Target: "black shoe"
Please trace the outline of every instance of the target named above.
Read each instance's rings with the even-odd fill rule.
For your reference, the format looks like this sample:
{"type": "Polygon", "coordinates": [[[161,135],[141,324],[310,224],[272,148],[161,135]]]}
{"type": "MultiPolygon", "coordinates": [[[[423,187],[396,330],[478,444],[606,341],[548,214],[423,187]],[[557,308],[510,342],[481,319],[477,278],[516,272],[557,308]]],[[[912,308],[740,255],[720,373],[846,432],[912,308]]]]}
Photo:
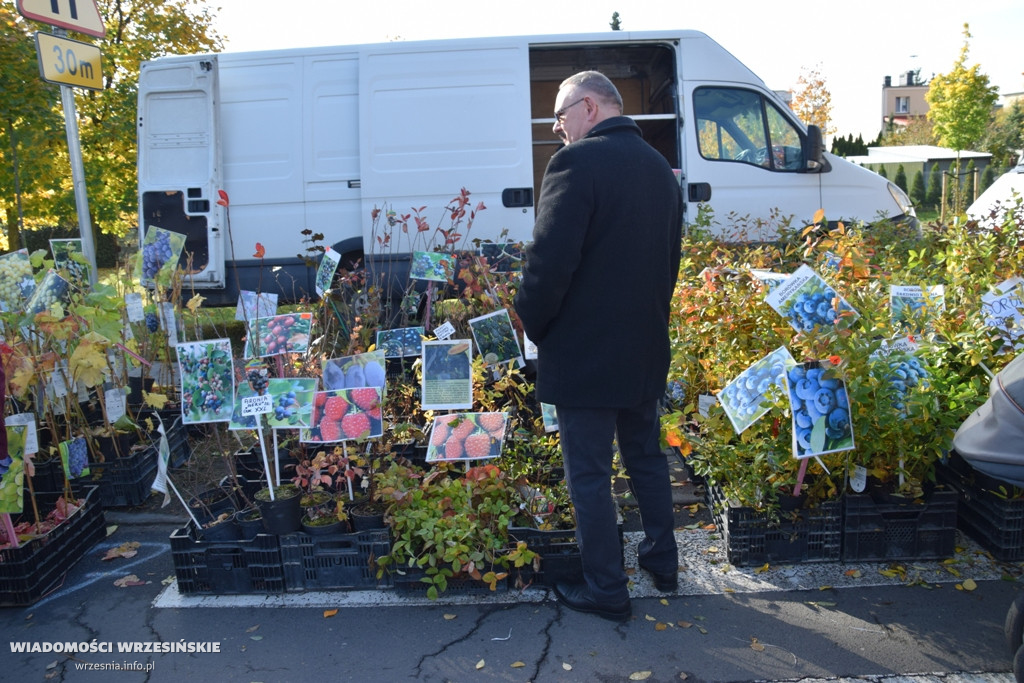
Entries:
{"type": "Polygon", "coordinates": [[[674,572],[668,573],[655,571],[646,566],[643,561],[638,559],[639,566],[650,574],[653,580],[656,589],[662,592],[674,592],[678,590],[678,572],[674,572]]]}
{"type": "Polygon", "coordinates": [[[613,605],[602,605],[594,599],[585,583],[577,584],[557,583],[554,587],[554,592],[559,602],[576,611],[596,615],[609,620],[622,622],[628,620],[632,615],[631,604],[628,599],[621,603],[613,605]]]}

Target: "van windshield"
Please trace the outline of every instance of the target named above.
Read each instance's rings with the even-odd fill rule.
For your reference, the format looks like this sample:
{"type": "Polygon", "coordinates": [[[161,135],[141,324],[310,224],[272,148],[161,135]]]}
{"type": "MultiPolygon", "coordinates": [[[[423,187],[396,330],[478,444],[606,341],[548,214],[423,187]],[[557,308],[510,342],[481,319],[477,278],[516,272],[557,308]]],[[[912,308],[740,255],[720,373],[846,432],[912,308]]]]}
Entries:
{"type": "Polygon", "coordinates": [[[701,156],[710,160],[739,162],[777,171],[799,171],[802,167],[801,136],[799,131],[779,109],[757,92],[738,88],[703,87],[694,91],[694,106],[697,123],[697,141],[701,156]]]}

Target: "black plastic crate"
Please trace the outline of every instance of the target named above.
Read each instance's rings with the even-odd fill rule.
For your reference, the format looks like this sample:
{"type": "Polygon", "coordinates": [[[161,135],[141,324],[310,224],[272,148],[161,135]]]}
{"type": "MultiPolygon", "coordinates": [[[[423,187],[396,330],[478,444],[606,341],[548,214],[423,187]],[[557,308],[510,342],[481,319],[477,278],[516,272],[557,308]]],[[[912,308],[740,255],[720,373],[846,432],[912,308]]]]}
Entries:
{"type": "Polygon", "coordinates": [[[390,576],[385,572],[378,582],[376,559],[390,553],[390,533],[387,528],[353,533],[316,535],[304,533],[285,534],[279,537],[286,586],[288,591],[323,590],[352,590],[381,588],[391,586],[390,576]]]}
{"type": "Polygon", "coordinates": [[[250,540],[206,541],[201,538],[194,523],[190,521],[186,526],[175,530],[170,537],[172,556],[179,592],[184,595],[215,595],[284,593],[285,585],[278,535],[260,534],[250,540]]]}
{"type": "Polygon", "coordinates": [[[192,452],[188,437],[188,433],[182,421],[182,417],[178,414],[169,425],[167,421],[164,422],[169,449],[169,455],[168,464],[171,469],[176,469],[185,466],[191,458],[192,452]]]}
{"type": "Polygon", "coordinates": [[[157,471],[157,448],[155,444],[150,444],[145,448],[137,450],[124,457],[117,458],[111,457],[101,463],[89,463],[90,475],[75,481],[76,485],[95,485],[99,487],[100,501],[105,508],[138,506],[146,501],[151,494],[151,486],[157,471]]]}
{"type": "Polygon", "coordinates": [[[937,481],[958,494],[957,526],[990,552],[995,559],[1002,561],[1016,561],[1024,559],[1024,499],[1007,498],[1014,492],[1014,486],[973,469],[961,456],[953,451],[945,464],[940,463],[936,468],[937,481]]]}
{"type": "MultiPolygon", "coordinates": [[[[509,566],[509,570],[517,586],[539,585],[552,586],[560,582],[576,583],[583,580],[582,561],[574,530],[541,530],[525,527],[509,527],[509,542],[513,547],[519,542],[525,542],[529,550],[537,553],[539,561],[536,566],[532,563],[519,568],[509,566]]],[[[623,532],[620,524],[620,539],[623,532]]]]}
{"type": "Polygon", "coordinates": [[[798,563],[837,562],[841,559],[842,536],[842,510],[838,501],[826,501],[816,507],[798,510],[795,520],[788,512],[776,520],[765,513],[752,508],[729,505],[718,486],[706,486],[708,503],[720,532],[726,544],[728,561],[735,566],[754,566],[766,563],[798,563]]]}
{"type": "Polygon", "coordinates": [[[940,559],[952,557],[955,551],[958,497],[956,491],[935,489],[923,502],[893,503],[879,503],[867,494],[847,494],[843,499],[843,561],[878,561],[940,559]]]}
{"type": "MultiPolygon", "coordinates": [[[[79,495],[85,499],[85,505],[63,523],[44,536],[33,539],[17,547],[0,550],[0,606],[26,606],[32,604],[60,586],[66,574],[94,545],[105,537],[105,523],[97,487],[90,487],[79,495]]],[[[57,493],[37,493],[37,501],[48,510],[61,494],[57,493]]],[[[20,519],[27,518],[24,512],[20,519]]]]}

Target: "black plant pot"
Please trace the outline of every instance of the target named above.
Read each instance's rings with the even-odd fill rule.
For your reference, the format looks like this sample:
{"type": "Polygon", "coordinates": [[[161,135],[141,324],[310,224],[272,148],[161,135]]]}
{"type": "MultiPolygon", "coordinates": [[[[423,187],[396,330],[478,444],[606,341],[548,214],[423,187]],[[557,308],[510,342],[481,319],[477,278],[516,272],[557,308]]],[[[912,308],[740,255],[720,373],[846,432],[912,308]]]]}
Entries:
{"type": "Polygon", "coordinates": [[[298,531],[301,527],[302,509],[300,505],[301,497],[299,489],[292,487],[293,495],[282,497],[279,489],[275,489],[275,500],[261,500],[262,496],[258,495],[256,503],[260,510],[264,529],[267,533],[281,535],[298,531]]]}
{"type": "Polygon", "coordinates": [[[366,531],[386,528],[384,511],[378,510],[366,503],[358,503],[349,507],[348,516],[352,526],[355,531],[366,531]]]}
{"type": "Polygon", "coordinates": [[[235,511],[232,507],[220,513],[223,518],[222,520],[204,527],[200,530],[204,541],[219,542],[237,540],[240,536],[240,530],[235,521],[235,511]]]}
{"type": "Polygon", "coordinates": [[[252,540],[260,533],[264,531],[262,519],[258,508],[254,509],[248,509],[240,510],[235,513],[235,523],[239,531],[240,537],[245,540],[252,540]]]}
{"type": "Polygon", "coordinates": [[[308,517],[302,517],[302,530],[308,534],[313,536],[317,536],[346,533],[348,530],[346,522],[335,519],[329,523],[317,524],[312,524],[308,517]]]}
{"type": "Polygon", "coordinates": [[[201,524],[205,524],[215,518],[221,513],[236,507],[231,491],[222,487],[215,487],[201,492],[189,500],[189,506],[192,512],[201,524]]]}

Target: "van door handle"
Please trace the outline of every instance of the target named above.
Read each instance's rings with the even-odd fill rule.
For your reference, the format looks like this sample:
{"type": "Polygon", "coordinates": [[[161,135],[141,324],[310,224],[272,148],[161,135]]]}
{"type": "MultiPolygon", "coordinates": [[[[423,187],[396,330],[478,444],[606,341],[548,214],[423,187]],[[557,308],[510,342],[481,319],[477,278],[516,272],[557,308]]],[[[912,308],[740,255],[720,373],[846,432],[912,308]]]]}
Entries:
{"type": "Polygon", "coordinates": [[[527,188],[505,188],[502,192],[502,203],[504,207],[508,208],[529,207],[533,206],[533,188],[525,187],[527,188]]]}
{"type": "Polygon", "coordinates": [[[711,184],[704,182],[699,182],[697,183],[688,183],[688,201],[693,203],[700,202],[705,202],[711,200],[711,184]]]}

